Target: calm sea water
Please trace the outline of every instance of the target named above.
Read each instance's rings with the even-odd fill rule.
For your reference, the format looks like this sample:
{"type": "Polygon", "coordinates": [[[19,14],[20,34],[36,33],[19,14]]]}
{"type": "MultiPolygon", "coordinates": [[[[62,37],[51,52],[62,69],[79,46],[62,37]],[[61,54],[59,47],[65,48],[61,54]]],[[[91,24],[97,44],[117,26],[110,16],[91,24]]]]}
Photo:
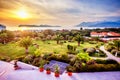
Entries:
{"type": "MultiPolygon", "coordinates": [[[[68,30],[77,29],[75,30],[80,30],[81,27],[11,27],[12,28],[7,28],[7,30],[12,30],[10,31],[19,30],[44,30],[48,29],[55,30],[64,30],[62,29],[68,30]]],[[[94,29],[98,28],[102,29],[106,27],[82,27],[84,29],[94,29]]]]}

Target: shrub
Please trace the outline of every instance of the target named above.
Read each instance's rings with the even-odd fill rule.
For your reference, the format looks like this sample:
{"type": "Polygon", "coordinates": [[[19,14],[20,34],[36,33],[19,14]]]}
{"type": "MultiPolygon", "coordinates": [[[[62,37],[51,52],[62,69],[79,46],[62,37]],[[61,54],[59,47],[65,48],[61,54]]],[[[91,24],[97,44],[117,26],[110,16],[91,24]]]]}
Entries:
{"type": "Polygon", "coordinates": [[[66,69],[68,72],[74,72],[75,70],[76,69],[72,66],[67,66],[66,69]]]}
{"type": "Polygon", "coordinates": [[[80,72],[94,72],[107,71],[120,71],[120,65],[116,64],[95,64],[93,65],[88,65],[84,67],[84,66],[81,67],[80,72]]]}
{"type": "Polygon", "coordinates": [[[87,63],[87,65],[92,65],[96,63],[95,60],[89,60],[87,63]]]}
{"type": "Polygon", "coordinates": [[[67,62],[67,63],[70,62],[69,58],[67,54],[62,54],[60,60],[60,61],[67,62]]]}
{"type": "Polygon", "coordinates": [[[106,59],[106,64],[118,64],[115,60],[109,59],[107,61],[106,59]]]}
{"type": "Polygon", "coordinates": [[[110,52],[114,49],[116,48],[110,45],[107,45],[106,48],[106,50],[110,52]]]}
{"type": "Polygon", "coordinates": [[[115,60],[107,59],[109,60],[104,60],[96,59],[95,62],[99,64],[118,64],[115,60]]]}
{"type": "Polygon", "coordinates": [[[49,57],[53,54],[51,53],[44,53],[42,57],[44,59],[49,60],[49,57]]]}
{"type": "Polygon", "coordinates": [[[29,54],[29,55],[26,56],[23,61],[26,63],[32,63],[32,62],[34,59],[34,55],[29,54]]]}
{"type": "Polygon", "coordinates": [[[22,61],[24,61],[25,56],[19,56],[15,58],[15,60],[22,61]]]}
{"type": "Polygon", "coordinates": [[[115,55],[117,51],[117,50],[114,49],[110,52],[114,55],[115,55]]]}
{"type": "Polygon", "coordinates": [[[106,62],[106,60],[96,59],[95,62],[99,64],[105,64],[106,62]]]}
{"type": "Polygon", "coordinates": [[[41,56],[42,53],[40,49],[36,49],[36,51],[34,53],[36,57],[41,56]]]}
{"type": "Polygon", "coordinates": [[[38,62],[42,60],[40,57],[36,57],[36,59],[35,57],[32,63],[34,65],[39,67],[40,63],[38,62]]]}
{"type": "Polygon", "coordinates": [[[77,46],[67,45],[68,52],[66,53],[73,54],[77,54],[76,47],[77,49],[77,46]]]}
{"type": "Polygon", "coordinates": [[[11,60],[10,57],[0,57],[0,60],[9,62],[11,60]]]}
{"type": "Polygon", "coordinates": [[[83,48],[83,51],[86,52],[87,48],[83,48]]]}
{"type": "Polygon", "coordinates": [[[118,51],[117,54],[118,57],[120,57],[120,51],[118,51]]]}
{"type": "Polygon", "coordinates": [[[97,52],[96,51],[96,49],[94,48],[89,48],[85,51],[90,54],[97,52]]]}
{"type": "Polygon", "coordinates": [[[86,53],[80,53],[78,54],[77,55],[77,56],[80,60],[85,61],[85,62],[90,60],[90,56],[86,53]]]}

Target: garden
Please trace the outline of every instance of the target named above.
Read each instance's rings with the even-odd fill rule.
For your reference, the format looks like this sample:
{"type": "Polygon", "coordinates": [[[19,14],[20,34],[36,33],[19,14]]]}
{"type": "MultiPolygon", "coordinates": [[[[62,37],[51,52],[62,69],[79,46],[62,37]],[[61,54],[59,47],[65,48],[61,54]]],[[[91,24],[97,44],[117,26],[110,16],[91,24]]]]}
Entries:
{"type": "MultiPolygon", "coordinates": [[[[107,57],[105,53],[104,53],[98,48],[101,46],[106,44],[102,42],[97,40],[91,40],[87,39],[81,35],[80,36],[79,31],[75,33],[75,32],[71,34],[71,36],[68,35],[68,33],[59,32],[49,31],[37,33],[35,32],[21,32],[17,33],[13,39],[9,38],[10,37],[5,37],[5,39],[3,34],[6,33],[7,35],[7,31],[3,31],[2,33],[1,31],[2,36],[0,40],[1,41],[0,46],[0,60],[6,61],[17,60],[39,67],[44,67],[44,65],[48,64],[53,60],[66,63],[67,64],[69,64],[70,65],[66,67],[66,70],[72,72],[86,72],[111,71],[120,71],[120,64],[113,60],[105,60],[95,59],[92,57],[99,58],[105,58],[107,57]],[[12,41],[9,41],[10,40],[12,41]]],[[[9,35],[12,36],[12,35],[13,34],[9,35]]],[[[119,56],[119,53],[118,54],[119,56]]]]}

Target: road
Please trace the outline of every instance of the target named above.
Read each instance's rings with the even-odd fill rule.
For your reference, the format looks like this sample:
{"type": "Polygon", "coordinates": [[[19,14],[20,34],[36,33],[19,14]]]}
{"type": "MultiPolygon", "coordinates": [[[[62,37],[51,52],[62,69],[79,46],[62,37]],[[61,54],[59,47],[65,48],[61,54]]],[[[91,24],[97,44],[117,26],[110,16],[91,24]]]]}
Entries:
{"type": "Polygon", "coordinates": [[[107,55],[107,58],[105,59],[112,59],[118,62],[119,64],[120,62],[120,58],[114,56],[109,52],[106,50],[105,50],[104,46],[101,46],[100,49],[102,51],[107,55]]]}

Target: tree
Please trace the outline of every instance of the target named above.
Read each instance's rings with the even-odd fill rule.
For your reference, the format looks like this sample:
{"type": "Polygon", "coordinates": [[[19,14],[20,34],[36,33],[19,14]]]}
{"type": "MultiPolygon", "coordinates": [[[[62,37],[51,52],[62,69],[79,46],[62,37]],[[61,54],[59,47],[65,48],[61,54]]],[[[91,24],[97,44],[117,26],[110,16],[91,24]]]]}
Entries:
{"type": "Polygon", "coordinates": [[[80,42],[85,40],[83,38],[79,33],[75,38],[75,39],[78,43],[78,46],[80,46],[80,42]]]}
{"type": "Polygon", "coordinates": [[[5,30],[3,31],[1,31],[0,34],[0,42],[3,44],[5,44],[13,40],[14,39],[14,35],[13,32],[5,30]]]}
{"type": "Polygon", "coordinates": [[[58,45],[59,43],[59,42],[61,39],[61,35],[57,35],[56,34],[55,39],[57,42],[58,45]]]}
{"type": "Polygon", "coordinates": [[[113,44],[116,48],[117,47],[118,52],[120,48],[120,40],[115,40],[114,42],[113,40],[113,44]]]}
{"type": "Polygon", "coordinates": [[[28,48],[31,44],[32,46],[32,39],[30,37],[24,38],[26,37],[22,38],[18,43],[19,43],[19,46],[23,47],[27,50],[25,51],[27,55],[29,53],[28,48]]]}

